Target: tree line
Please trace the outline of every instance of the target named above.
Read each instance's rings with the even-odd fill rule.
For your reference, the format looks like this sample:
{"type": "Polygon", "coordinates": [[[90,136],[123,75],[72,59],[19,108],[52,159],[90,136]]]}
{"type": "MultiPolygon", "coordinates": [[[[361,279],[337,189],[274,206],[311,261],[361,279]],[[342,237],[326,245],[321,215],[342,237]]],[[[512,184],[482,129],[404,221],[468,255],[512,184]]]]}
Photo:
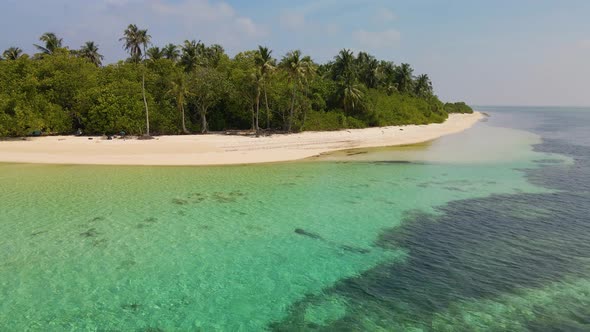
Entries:
{"type": "Polygon", "coordinates": [[[427,74],[417,75],[409,64],[380,60],[365,52],[354,53],[344,48],[328,63],[318,64],[298,50],[291,51],[279,58],[274,58],[272,50],[262,46],[230,57],[219,44],[206,45],[200,41],[187,40],[181,45],[169,44],[162,47],[153,46],[148,31],[131,24],[123,31],[120,42],[129,55],[126,60],[104,66],[98,45],[90,40],[78,49],[70,49],[56,33],[45,33],[40,38],[40,44],[33,44],[39,53],[27,56],[19,47],[11,47],[3,52],[0,63],[0,136],[24,136],[34,132],[48,134],[71,134],[79,130],[87,134],[112,134],[121,132],[137,135],[206,133],[210,130],[251,130],[259,133],[271,131],[333,130],[346,128],[443,122],[451,112],[468,113],[473,111],[464,103],[442,103],[434,93],[431,81],[427,74]]]}

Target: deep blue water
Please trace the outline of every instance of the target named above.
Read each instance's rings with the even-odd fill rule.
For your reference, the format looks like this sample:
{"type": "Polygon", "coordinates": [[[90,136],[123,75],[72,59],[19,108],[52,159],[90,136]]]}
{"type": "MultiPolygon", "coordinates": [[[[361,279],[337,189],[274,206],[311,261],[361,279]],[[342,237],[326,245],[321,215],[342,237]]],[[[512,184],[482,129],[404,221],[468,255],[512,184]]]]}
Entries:
{"type": "Polygon", "coordinates": [[[564,163],[551,159],[535,160],[542,167],[522,170],[530,182],[554,191],[550,193],[522,193],[453,201],[439,209],[440,214],[408,213],[404,225],[382,233],[375,245],[386,248],[404,247],[410,255],[406,262],[379,265],[357,277],[341,281],[328,292],[333,297],[344,298],[350,309],[345,316],[326,327],[304,323],[306,309],[324,299],[326,295],[309,297],[292,308],[290,317],[272,326],[279,331],[296,330],[292,326],[304,326],[306,330],[339,331],[380,330],[469,331],[590,331],[590,109],[567,109],[486,107],[479,110],[489,114],[488,125],[529,131],[541,136],[542,142],[534,146],[535,151],[564,155],[573,159],[573,163],[564,163]]]}

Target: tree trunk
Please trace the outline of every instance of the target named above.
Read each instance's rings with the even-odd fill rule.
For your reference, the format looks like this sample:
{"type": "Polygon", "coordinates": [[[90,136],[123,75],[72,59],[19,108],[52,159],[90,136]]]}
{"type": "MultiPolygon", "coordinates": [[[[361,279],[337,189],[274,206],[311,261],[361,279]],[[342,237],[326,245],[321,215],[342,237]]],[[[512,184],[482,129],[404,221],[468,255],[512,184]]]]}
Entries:
{"type": "Polygon", "coordinates": [[[146,135],[149,136],[150,136],[149,116],[148,106],[146,97],[145,86],[145,66],[144,69],[142,72],[142,91],[143,99],[145,107],[146,117],[146,135]]]}
{"type": "Polygon", "coordinates": [[[269,107],[267,94],[266,85],[264,87],[264,93],[266,108],[267,123],[266,124],[267,130],[271,129],[270,128],[270,109],[269,107]]]}
{"type": "Polygon", "coordinates": [[[305,130],[305,125],[307,113],[307,108],[304,108],[303,113],[303,117],[301,126],[301,130],[305,130]]]}
{"type": "Polygon", "coordinates": [[[260,98],[261,94],[260,87],[257,87],[256,104],[255,126],[256,133],[258,134],[260,130],[259,125],[259,116],[260,102],[260,98]]]}
{"type": "Polygon", "coordinates": [[[206,108],[202,108],[200,114],[201,112],[201,133],[204,134],[208,133],[208,126],[206,118],[206,112],[207,112],[206,108]]]}
{"type": "Polygon", "coordinates": [[[184,104],[181,104],[182,121],[182,129],[185,134],[188,134],[188,130],[186,129],[185,122],[185,115],[184,104]]]}
{"type": "Polygon", "coordinates": [[[292,127],[292,122],[294,114],[294,110],[296,94],[296,86],[295,84],[293,85],[292,100],[291,105],[288,122],[288,126],[287,130],[290,134],[292,127]]]}
{"type": "Polygon", "coordinates": [[[251,103],[251,130],[255,130],[256,125],[255,124],[255,100],[252,105],[251,103]]]}
{"type": "MultiPolygon", "coordinates": [[[[305,130],[305,125],[308,108],[304,106],[303,111],[303,115],[302,122],[300,130],[305,130]]],[[[306,86],[305,94],[306,100],[309,100],[309,83],[307,83],[306,86]]],[[[311,104],[309,106],[311,109],[311,104]]]]}

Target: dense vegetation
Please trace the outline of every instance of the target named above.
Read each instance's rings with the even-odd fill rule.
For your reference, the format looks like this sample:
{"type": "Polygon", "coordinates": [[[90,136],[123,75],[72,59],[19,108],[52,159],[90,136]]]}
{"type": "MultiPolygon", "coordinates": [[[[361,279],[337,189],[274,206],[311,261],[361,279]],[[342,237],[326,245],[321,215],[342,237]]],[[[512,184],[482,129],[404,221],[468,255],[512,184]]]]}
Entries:
{"type": "Polygon", "coordinates": [[[0,136],[20,136],[38,132],[46,134],[71,134],[80,129],[86,134],[111,134],[123,131],[129,134],[175,134],[236,129],[300,131],[305,130],[329,130],[401,124],[420,124],[444,121],[451,112],[472,112],[465,103],[443,104],[433,93],[431,81],[427,75],[414,76],[411,65],[380,61],[365,52],[356,54],[344,49],[329,63],[317,64],[299,51],[289,52],[278,60],[272,57],[272,51],[264,47],[239,53],[231,59],[218,44],[208,46],[196,41],[186,41],[180,46],[170,44],[163,47],[151,47],[149,33],[131,24],[124,32],[120,41],[129,54],[128,60],[104,66],[97,44],[89,41],[78,50],[69,49],[54,33],[47,33],[40,37],[39,53],[29,56],[14,46],[4,51],[0,65],[0,136]]]}

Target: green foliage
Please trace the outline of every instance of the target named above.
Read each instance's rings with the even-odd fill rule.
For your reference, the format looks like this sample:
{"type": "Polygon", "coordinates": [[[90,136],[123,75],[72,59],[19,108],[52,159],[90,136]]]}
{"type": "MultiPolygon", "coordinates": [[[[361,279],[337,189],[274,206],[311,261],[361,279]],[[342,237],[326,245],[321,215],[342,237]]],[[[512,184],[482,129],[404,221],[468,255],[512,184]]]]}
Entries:
{"type": "Polygon", "coordinates": [[[326,112],[322,111],[310,111],[307,115],[304,127],[303,129],[307,131],[333,131],[343,129],[351,129],[366,128],[367,126],[363,121],[353,117],[347,116],[342,112],[338,111],[330,111],[326,112]]]}
{"type": "Polygon", "coordinates": [[[410,95],[396,94],[388,95],[387,93],[377,90],[370,90],[368,97],[368,116],[366,120],[370,126],[382,126],[401,125],[418,124],[437,123],[444,122],[448,115],[443,109],[442,104],[436,97],[426,99],[415,97],[410,95]]]}
{"type": "Polygon", "coordinates": [[[31,58],[14,46],[4,52],[5,61],[0,61],[0,136],[20,136],[39,130],[46,134],[70,134],[81,128],[85,134],[110,134],[122,131],[139,136],[147,131],[146,114],[150,114],[150,131],[155,134],[177,134],[201,131],[234,129],[331,130],[377,126],[432,123],[444,121],[449,113],[471,113],[472,109],[463,102],[442,104],[433,93],[432,83],[427,75],[414,76],[411,65],[380,61],[368,53],[343,50],[330,63],[318,65],[298,51],[289,52],[278,62],[266,47],[239,53],[231,59],[220,45],[208,46],[198,41],[187,41],[181,46],[170,44],[160,48],[151,44],[148,32],[130,24],[120,40],[130,56],[128,61],[102,66],[98,46],[89,41],[78,50],[69,50],[57,35],[50,33],[44,34],[37,48],[40,52],[31,58]],[[142,83],[145,77],[145,91],[142,83]]]}
{"type": "Polygon", "coordinates": [[[223,97],[230,91],[227,79],[223,74],[216,69],[207,67],[200,67],[195,70],[189,78],[189,89],[191,92],[190,98],[196,107],[200,117],[200,129],[201,133],[207,133],[209,129],[207,118],[208,113],[216,104],[220,103],[223,97]]]}
{"type": "Polygon", "coordinates": [[[455,103],[446,103],[444,106],[445,111],[448,113],[473,113],[473,109],[465,103],[463,102],[457,102],[455,103]]]}
{"type": "Polygon", "coordinates": [[[87,125],[85,131],[90,134],[113,134],[122,131],[132,134],[138,134],[142,133],[144,123],[143,104],[141,94],[141,89],[137,83],[123,80],[119,82],[113,82],[107,85],[92,89],[85,98],[87,98],[83,103],[89,106],[88,110],[83,119],[87,125]]]}

